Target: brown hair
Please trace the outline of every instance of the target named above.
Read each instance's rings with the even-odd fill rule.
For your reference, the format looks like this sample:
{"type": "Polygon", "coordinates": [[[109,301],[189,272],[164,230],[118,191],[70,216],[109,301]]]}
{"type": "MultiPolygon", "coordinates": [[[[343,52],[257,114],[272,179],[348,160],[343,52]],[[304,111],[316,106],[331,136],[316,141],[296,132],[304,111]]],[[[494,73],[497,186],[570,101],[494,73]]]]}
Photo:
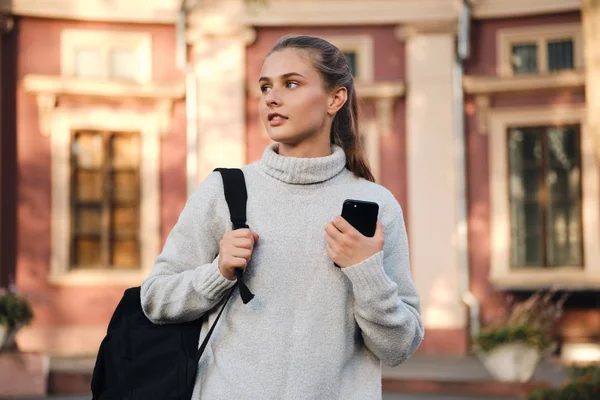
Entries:
{"type": "Polygon", "coordinates": [[[309,36],[284,36],[274,45],[269,54],[285,49],[296,49],[305,51],[310,58],[313,65],[320,75],[324,83],[326,90],[332,90],[339,87],[345,87],[348,94],[348,99],[341,109],[336,114],[333,121],[330,134],[330,141],[344,149],[347,158],[346,167],[357,176],[374,182],[375,180],[370,168],[360,137],[358,127],[358,106],[353,77],[350,65],[345,55],[335,46],[321,38],[309,36]]]}

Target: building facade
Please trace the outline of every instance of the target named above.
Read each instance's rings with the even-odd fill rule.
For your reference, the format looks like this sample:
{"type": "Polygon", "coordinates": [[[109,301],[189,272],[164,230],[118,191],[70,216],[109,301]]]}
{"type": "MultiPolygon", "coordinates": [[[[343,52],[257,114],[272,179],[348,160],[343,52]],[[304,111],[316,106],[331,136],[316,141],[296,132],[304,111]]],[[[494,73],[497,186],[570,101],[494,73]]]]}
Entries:
{"type": "Polygon", "coordinates": [[[56,354],[94,354],[123,289],[142,282],[191,192],[215,167],[236,167],[258,160],[270,140],[257,117],[258,78],[261,62],[275,41],[284,34],[311,34],[328,39],[346,53],[352,64],[362,109],[361,130],[377,181],[390,189],[404,208],[409,235],[413,278],[421,295],[426,337],[418,352],[436,355],[467,355],[470,335],[482,323],[504,312],[507,297],[556,286],[574,292],[559,332],[565,354],[575,354],[600,335],[600,315],[596,309],[600,279],[598,143],[600,106],[600,5],[592,0],[479,1],[425,0],[392,1],[328,0],[206,1],[181,8],[179,2],[91,1],[84,7],[71,0],[38,5],[29,0],[14,0],[7,11],[18,22],[15,108],[14,112],[16,123],[16,160],[18,181],[16,209],[16,244],[2,240],[2,253],[14,251],[17,288],[32,300],[37,318],[18,335],[21,348],[56,354]]]}

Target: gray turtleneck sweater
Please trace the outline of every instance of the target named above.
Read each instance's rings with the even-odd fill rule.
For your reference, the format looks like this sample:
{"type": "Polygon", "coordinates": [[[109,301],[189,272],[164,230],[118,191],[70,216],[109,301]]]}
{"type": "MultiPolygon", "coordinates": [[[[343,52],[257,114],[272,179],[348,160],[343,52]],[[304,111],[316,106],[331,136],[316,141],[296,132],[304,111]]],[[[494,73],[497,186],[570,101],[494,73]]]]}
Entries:
{"type": "MultiPolygon", "coordinates": [[[[419,307],[419,297],[411,279],[407,237],[401,208],[392,194],[381,186],[356,177],[345,168],[345,154],[340,147],[332,146],[332,155],[320,158],[292,158],[276,154],[276,144],[265,149],[262,160],[243,168],[248,188],[248,225],[260,235],[245,275],[245,282],[256,297],[245,306],[236,289],[201,359],[193,399],[212,400],[279,400],[324,399],[364,400],[381,398],[381,361],[391,366],[399,365],[413,353],[422,340],[424,333],[419,307]],[[326,252],[325,225],[341,212],[343,201],[349,198],[378,202],[380,209],[379,218],[384,227],[385,241],[383,251],[356,265],[341,269],[335,267],[326,252]]],[[[212,173],[189,199],[155,263],[154,270],[141,286],[142,307],[146,315],[155,323],[192,320],[208,314],[200,339],[204,338],[226,294],[235,283],[222,276],[218,268],[219,241],[231,226],[220,174],[212,173]]]]}

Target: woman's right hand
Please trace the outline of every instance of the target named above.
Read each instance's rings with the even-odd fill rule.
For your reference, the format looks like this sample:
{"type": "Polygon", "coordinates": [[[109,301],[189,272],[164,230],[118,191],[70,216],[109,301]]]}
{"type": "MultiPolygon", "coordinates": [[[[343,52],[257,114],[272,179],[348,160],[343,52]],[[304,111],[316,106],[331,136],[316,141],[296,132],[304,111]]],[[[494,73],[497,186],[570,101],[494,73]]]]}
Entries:
{"type": "Polygon", "coordinates": [[[224,277],[230,280],[236,280],[235,270],[238,268],[245,269],[249,262],[256,242],[259,238],[258,234],[248,229],[238,229],[226,232],[220,242],[219,251],[219,270],[224,277]]]}

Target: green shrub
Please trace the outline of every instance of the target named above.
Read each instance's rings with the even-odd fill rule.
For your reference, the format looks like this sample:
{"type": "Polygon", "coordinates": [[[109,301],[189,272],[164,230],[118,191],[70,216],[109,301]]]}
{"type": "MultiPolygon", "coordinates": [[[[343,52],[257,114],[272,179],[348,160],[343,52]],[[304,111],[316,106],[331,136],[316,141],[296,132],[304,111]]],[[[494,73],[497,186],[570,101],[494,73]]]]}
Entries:
{"type": "Polygon", "coordinates": [[[484,327],[473,339],[473,347],[476,352],[488,352],[500,345],[520,342],[528,344],[541,351],[549,349],[553,344],[553,337],[552,333],[554,324],[562,314],[563,306],[567,298],[566,294],[562,295],[558,300],[554,301],[555,291],[551,290],[545,293],[538,291],[522,302],[508,305],[509,312],[507,316],[501,320],[484,327]]]}
{"type": "Polygon", "coordinates": [[[6,293],[4,294],[0,294],[0,325],[6,325],[11,328],[21,325],[26,325],[33,319],[33,310],[28,300],[13,293],[6,293]]]}
{"type": "Polygon", "coordinates": [[[528,396],[527,400],[596,400],[600,399],[600,365],[589,365],[591,366],[573,367],[568,369],[569,377],[568,381],[559,389],[537,388],[528,396]]]}

